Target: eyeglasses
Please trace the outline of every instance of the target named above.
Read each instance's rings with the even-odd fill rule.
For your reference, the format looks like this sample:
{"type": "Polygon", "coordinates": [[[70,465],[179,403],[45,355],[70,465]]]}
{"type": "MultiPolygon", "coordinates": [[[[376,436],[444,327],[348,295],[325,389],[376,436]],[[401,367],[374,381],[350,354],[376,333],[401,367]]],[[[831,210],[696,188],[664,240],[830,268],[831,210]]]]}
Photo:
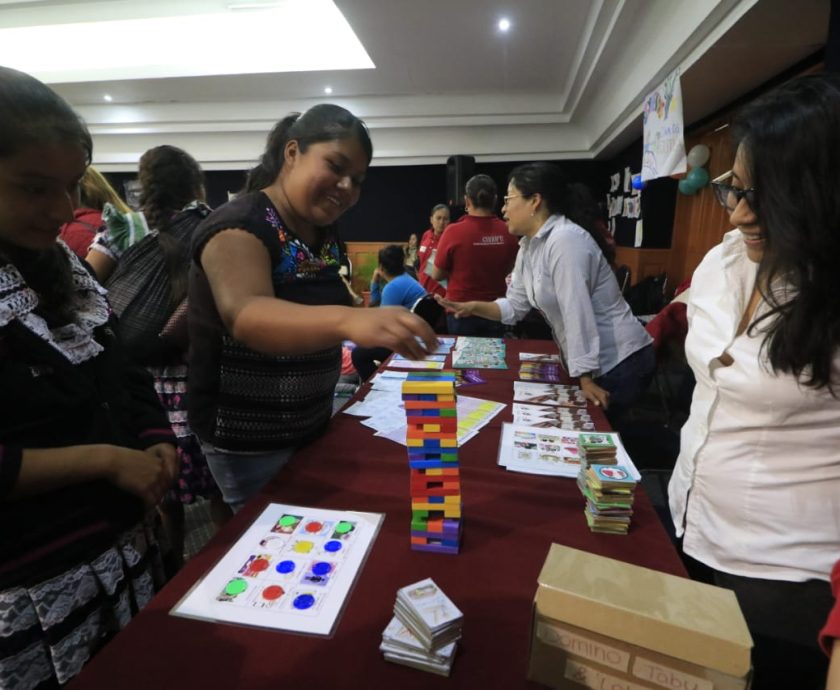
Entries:
{"type": "Polygon", "coordinates": [[[712,180],[711,185],[717,200],[727,211],[731,212],[735,209],[742,199],[746,199],[747,203],[754,212],[756,211],[756,188],[743,189],[737,188],[724,181],[733,178],[733,173],[731,170],[712,180]]]}
{"type": "Polygon", "coordinates": [[[529,195],[515,194],[511,194],[513,195],[507,195],[503,197],[503,205],[506,205],[510,199],[517,198],[523,198],[529,195]]]}

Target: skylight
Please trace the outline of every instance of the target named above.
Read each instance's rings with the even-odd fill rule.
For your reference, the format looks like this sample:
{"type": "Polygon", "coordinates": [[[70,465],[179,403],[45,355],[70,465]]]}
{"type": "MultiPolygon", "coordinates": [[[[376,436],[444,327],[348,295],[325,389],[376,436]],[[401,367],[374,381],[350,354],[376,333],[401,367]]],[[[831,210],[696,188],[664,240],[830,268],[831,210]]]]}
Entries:
{"type": "MultiPolygon", "coordinates": [[[[274,2],[231,1],[224,10],[219,3],[213,3],[212,11],[200,12],[192,2],[188,12],[172,15],[172,7],[179,8],[181,3],[169,3],[169,12],[156,16],[125,18],[125,3],[97,2],[73,6],[65,5],[60,9],[80,8],[73,16],[80,21],[62,20],[56,6],[35,8],[27,11],[32,25],[0,29],[0,65],[16,68],[51,83],[325,70],[366,69],[375,67],[363,46],[332,0],[281,0],[274,2]],[[94,6],[100,11],[91,16],[94,6]]],[[[151,3],[135,3],[148,11],[151,3]]]]}

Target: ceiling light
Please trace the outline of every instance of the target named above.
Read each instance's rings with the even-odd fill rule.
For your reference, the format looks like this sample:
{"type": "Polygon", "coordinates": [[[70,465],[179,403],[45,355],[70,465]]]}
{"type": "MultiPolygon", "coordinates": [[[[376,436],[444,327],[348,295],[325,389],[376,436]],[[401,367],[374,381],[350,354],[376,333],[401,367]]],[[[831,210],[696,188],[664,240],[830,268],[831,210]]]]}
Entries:
{"type": "Polygon", "coordinates": [[[331,86],[326,86],[324,89],[324,93],[328,95],[332,94],[333,90],[331,86]]]}
{"type": "Polygon", "coordinates": [[[501,18],[498,23],[498,29],[503,32],[507,32],[511,25],[510,21],[506,18],[501,18]]]}
{"type": "Polygon", "coordinates": [[[109,103],[113,101],[113,97],[112,96],[108,94],[104,94],[103,99],[104,101],[109,102],[109,103]]]}
{"type": "MultiPolygon", "coordinates": [[[[30,10],[30,25],[0,28],[0,64],[26,72],[48,83],[58,83],[264,73],[358,69],[370,69],[376,67],[333,0],[284,0],[267,8],[248,11],[227,11],[220,9],[205,14],[155,15],[151,10],[160,8],[154,1],[131,5],[132,15],[127,16],[123,3],[90,3],[90,8],[115,6],[112,13],[78,12],[70,23],[61,22],[46,11],[55,9],[54,5],[30,10]],[[178,46],[176,51],[125,50],[125,36],[153,37],[157,45],[178,46]],[[79,36],[95,36],[96,51],[78,51],[79,36]],[[282,40],[276,40],[280,27],[295,27],[295,31],[284,31],[282,40]],[[225,51],[208,51],[206,46],[225,45],[225,51]]],[[[238,6],[258,3],[242,0],[238,6]]]]}

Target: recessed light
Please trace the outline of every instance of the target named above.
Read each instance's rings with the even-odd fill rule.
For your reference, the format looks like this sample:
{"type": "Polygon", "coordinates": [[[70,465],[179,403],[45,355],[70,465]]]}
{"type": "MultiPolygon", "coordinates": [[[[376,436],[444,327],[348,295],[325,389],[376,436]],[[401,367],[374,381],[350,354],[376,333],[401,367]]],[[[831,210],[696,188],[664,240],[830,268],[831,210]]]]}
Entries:
{"type": "Polygon", "coordinates": [[[326,86],[324,89],[324,93],[328,95],[333,93],[333,90],[331,86],[326,86]]]}
{"type": "Polygon", "coordinates": [[[109,102],[109,103],[113,101],[113,97],[112,96],[108,94],[104,94],[103,99],[105,100],[103,101],[109,102]]]}
{"type": "Polygon", "coordinates": [[[503,32],[507,32],[510,28],[511,24],[507,18],[501,18],[498,23],[498,29],[503,32]]]}

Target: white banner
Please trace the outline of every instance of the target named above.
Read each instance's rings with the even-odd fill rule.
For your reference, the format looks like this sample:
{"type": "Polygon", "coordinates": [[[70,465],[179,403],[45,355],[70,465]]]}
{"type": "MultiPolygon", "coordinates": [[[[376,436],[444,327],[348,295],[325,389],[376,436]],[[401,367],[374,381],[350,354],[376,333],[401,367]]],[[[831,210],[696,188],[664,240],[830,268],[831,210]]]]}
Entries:
{"type": "Polygon", "coordinates": [[[679,72],[678,69],[668,76],[662,84],[645,98],[643,106],[643,153],[641,177],[644,181],[687,171],[686,156],[683,134],[684,130],[682,100],[679,72]]]}

